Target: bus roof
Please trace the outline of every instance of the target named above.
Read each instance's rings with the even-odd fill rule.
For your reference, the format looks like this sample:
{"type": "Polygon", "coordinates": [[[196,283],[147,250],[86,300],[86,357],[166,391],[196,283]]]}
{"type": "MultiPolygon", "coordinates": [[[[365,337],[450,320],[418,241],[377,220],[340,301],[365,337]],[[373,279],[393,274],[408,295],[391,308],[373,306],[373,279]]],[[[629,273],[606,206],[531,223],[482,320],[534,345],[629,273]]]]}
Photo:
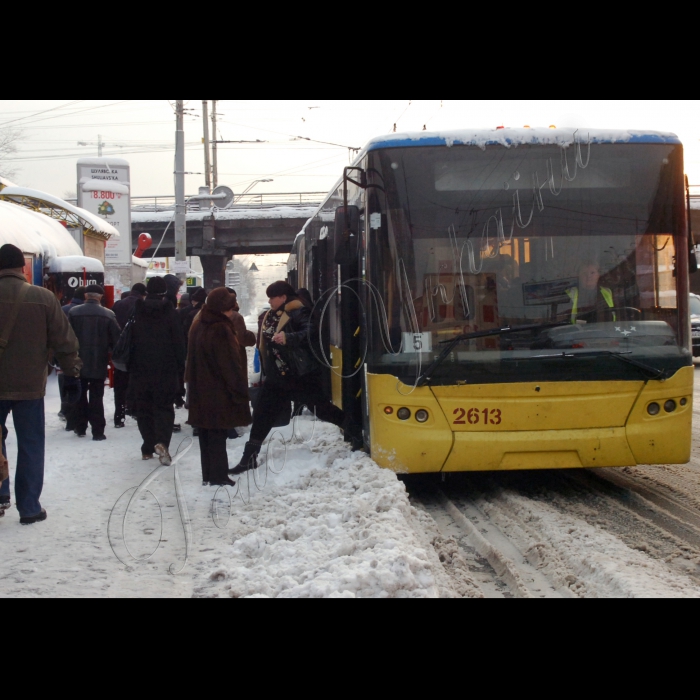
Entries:
{"type": "Polygon", "coordinates": [[[556,145],[567,147],[577,143],[612,144],[620,143],[681,145],[678,136],[672,133],[649,131],[628,131],[620,130],[545,128],[525,128],[519,129],[503,128],[486,130],[461,130],[438,132],[426,132],[400,133],[377,137],[369,142],[363,152],[368,152],[388,148],[467,145],[484,148],[493,145],[508,147],[523,145],[556,145]]]}

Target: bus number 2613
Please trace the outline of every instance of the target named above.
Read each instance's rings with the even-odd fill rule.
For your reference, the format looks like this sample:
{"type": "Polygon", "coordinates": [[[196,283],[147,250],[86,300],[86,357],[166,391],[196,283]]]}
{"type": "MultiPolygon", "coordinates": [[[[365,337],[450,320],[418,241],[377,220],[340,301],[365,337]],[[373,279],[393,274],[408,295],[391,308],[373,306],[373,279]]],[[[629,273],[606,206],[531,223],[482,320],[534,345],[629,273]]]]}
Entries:
{"type": "Polygon", "coordinates": [[[489,408],[480,409],[474,408],[470,409],[456,408],[453,413],[456,418],[453,425],[477,425],[481,424],[486,425],[501,425],[502,421],[502,411],[499,409],[487,409],[489,408]]]}

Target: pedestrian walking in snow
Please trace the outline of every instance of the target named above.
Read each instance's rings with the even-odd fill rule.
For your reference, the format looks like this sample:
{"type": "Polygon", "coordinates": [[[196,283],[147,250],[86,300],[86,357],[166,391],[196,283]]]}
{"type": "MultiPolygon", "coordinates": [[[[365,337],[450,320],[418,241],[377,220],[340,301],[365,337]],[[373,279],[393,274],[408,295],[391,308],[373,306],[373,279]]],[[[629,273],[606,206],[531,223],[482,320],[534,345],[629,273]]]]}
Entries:
{"type": "Polygon", "coordinates": [[[169,300],[175,310],[177,310],[179,305],[178,293],[182,286],[182,283],[179,278],[174,275],[170,274],[163,278],[167,286],[166,299],[169,300]]]}
{"type": "Polygon", "coordinates": [[[146,299],[136,301],[131,367],[127,402],[135,412],[140,432],[143,439],[142,454],[144,460],[152,459],[156,453],[164,466],[172,463],[169,451],[175,417],[174,404],[176,397],[181,390],[181,377],[185,371],[186,348],[182,326],[172,303],[166,299],[167,286],[163,278],[155,277],[148,282],[146,299]]]}
{"type": "Polygon", "coordinates": [[[232,320],[235,328],[241,356],[241,363],[245,371],[246,384],[248,381],[248,358],[246,348],[251,348],[257,346],[257,338],[256,334],[248,330],[244,318],[240,313],[240,308],[237,299],[237,295],[235,290],[228,288],[228,291],[236,297],[236,303],[233,311],[232,320]]]}
{"type": "Polygon", "coordinates": [[[313,412],[319,420],[337,425],[357,439],[360,430],[324,394],[321,368],[313,357],[309,341],[318,338],[318,332],[312,316],[312,311],[297,295],[293,287],[285,282],[279,281],[270,286],[267,291],[271,308],[262,321],[260,348],[264,379],[254,416],[252,431],[241,461],[229,474],[238,475],[258,467],[257,458],[265,441],[272,429],[284,402],[293,401],[298,411],[302,406],[313,412]]]}
{"type": "Polygon", "coordinates": [[[207,300],[207,294],[204,289],[200,288],[194,291],[190,296],[190,306],[180,309],[178,313],[181,319],[186,339],[188,339],[191,327],[196,317],[198,316],[207,300]]]}
{"type": "MultiPolygon", "coordinates": [[[[114,393],[115,407],[114,424],[116,429],[124,428],[127,410],[127,396],[129,381],[129,373],[114,369],[114,393]]],[[[145,284],[137,283],[133,287],[130,293],[123,299],[117,302],[112,309],[122,331],[135,311],[136,301],[145,299],[147,293],[145,284]]]]}
{"type": "Polygon", "coordinates": [[[186,378],[189,388],[189,423],[199,430],[203,483],[218,486],[235,486],[228,476],[229,465],[226,447],[229,430],[250,425],[251,419],[246,367],[242,359],[241,349],[233,319],[237,305],[235,295],[224,288],[218,288],[211,293],[190,333],[186,378]]]}
{"type": "Polygon", "coordinates": [[[77,288],[71,300],[67,304],[62,307],[63,312],[67,317],[71,310],[85,303],[85,296],[87,288],[82,286],[77,288]]]}
{"type": "MultiPolygon", "coordinates": [[[[9,465],[7,460],[4,454],[0,452],[0,483],[4,482],[5,480],[9,479],[9,465]]],[[[0,518],[5,516],[5,509],[0,503],[0,518]]]]}
{"type": "MultiPolygon", "coordinates": [[[[74,410],[74,406],[71,406],[65,399],[65,376],[59,371],[57,371],[58,379],[59,392],[61,399],[61,408],[58,415],[61,420],[66,422],[66,431],[71,432],[75,431],[74,410]]],[[[86,287],[81,286],[76,289],[72,298],[67,304],[62,307],[63,313],[68,317],[71,310],[84,304],[85,300],[86,287]]]]}
{"type": "Polygon", "coordinates": [[[118,342],[121,332],[115,314],[101,305],[105,290],[95,284],[87,290],[85,303],[73,309],[69,315],[69,320],[80,344],[80,355],[83,365],[81,372],[81,397],[75,408],[74,417],[76,435],[81,438],[86,436],[88,423],[92,430],[93,441],[100,442],[106,440],[105,431],[106,423],[103,399],[104,399],[105,381],[108,373],[109,355],[118,342]]]}
{"type": "MultiPolygon", "coordinates": [[[[4,439],[7,417],[12,413],[18,444],[18,458],[15,477],[15,495],[21,523],[27,525],[45,521],[47,516],[40,502],[44,479],[45,435],[44,399],[48,374],[48,362],[51,352],[65,375],[66,400],[74,404],[79,398],[81,361],[78,354],[78,341],[55,296],[47,290],[27,284],[23,271],[25,262],[23,253],[15,246],[6,245],[0,248],[0,421],[3,437],[3,453],[6,457],[4,439]]],[[[0,489],[0,507],[10,507],[10,478],[6,478],[0,489]]]]}

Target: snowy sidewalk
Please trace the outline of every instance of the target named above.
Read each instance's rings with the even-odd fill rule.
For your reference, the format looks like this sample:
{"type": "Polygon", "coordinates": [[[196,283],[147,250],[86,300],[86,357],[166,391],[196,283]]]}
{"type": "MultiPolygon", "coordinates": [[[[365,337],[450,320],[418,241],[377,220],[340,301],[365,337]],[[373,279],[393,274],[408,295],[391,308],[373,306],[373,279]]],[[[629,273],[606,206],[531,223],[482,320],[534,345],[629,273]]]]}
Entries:
{"type": "MultiPolygon", "coordinates": [[[[0,523],[0,597],[246,597],[436,597],[443,590],[436,581],[444,578],[438,560],[415,527],[405,489],[393,473],[379,469],[364,453],[351,454],[336,428],[304,419],[298,425],[300,444],[292,444],[292,426],[280,432],[287,444],[286,465],[279,476],[263,469],[254,478],[240,480],[240,493],[201,487],[198,441],[177,466],[193,532],[186,569],[176,576],[186,561],[186,539],[174,488],[173,468],[164,471],[132,505],[124,531],[121,526],[130,494],[158,464],[140,461],[140,437],[133,419],[120,432],[109,427],[113,411],[112,392],[106,391],[105,404],[108,417],[107,442],[97,443],[66,433],[56,416],[59,406],[56,381],[52,377],[46,404],[47,422],[46,482],[42,502],[49,515],[47,523],[21,528],[14,506],[0,523]],[[122,533],[133,556],[146,562],[135,562],[127,553],[122,533]]],[[[185,410],[178,412],[184,433],[173,437],[173,453],[191,434],[185,410]]],[[[279,435],[274,441],[274,470],[280,470],[285,460],[283,442],[279,435]]],[[[232,465],[241,457],[245,439],[228,443],[232,465]]],[[[10,420],[8,446],[11,465],[16,460],[16,443],[10,420]]]]}

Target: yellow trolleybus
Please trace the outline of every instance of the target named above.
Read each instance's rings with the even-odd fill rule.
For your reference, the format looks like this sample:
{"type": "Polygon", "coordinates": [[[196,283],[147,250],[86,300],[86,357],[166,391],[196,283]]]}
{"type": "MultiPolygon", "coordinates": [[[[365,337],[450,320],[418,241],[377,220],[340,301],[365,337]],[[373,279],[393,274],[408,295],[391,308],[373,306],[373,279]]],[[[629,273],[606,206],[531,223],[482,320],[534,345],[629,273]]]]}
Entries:
{"type": "Polygon", "coordinates": [[[674,134],[550,129],[497,130],[442,133],[396,134],[370,141],[298,237],[289,264],[289,281],[312,292],[322,330],[313,350],[325,366],[334,401],[364,426],[365,445],[378,464],[401,473],[415,473],[626,466],[690,461],[693,373],[688,303],[690,270],[695,267],[686,207],[682,145],[674,134]]]}

